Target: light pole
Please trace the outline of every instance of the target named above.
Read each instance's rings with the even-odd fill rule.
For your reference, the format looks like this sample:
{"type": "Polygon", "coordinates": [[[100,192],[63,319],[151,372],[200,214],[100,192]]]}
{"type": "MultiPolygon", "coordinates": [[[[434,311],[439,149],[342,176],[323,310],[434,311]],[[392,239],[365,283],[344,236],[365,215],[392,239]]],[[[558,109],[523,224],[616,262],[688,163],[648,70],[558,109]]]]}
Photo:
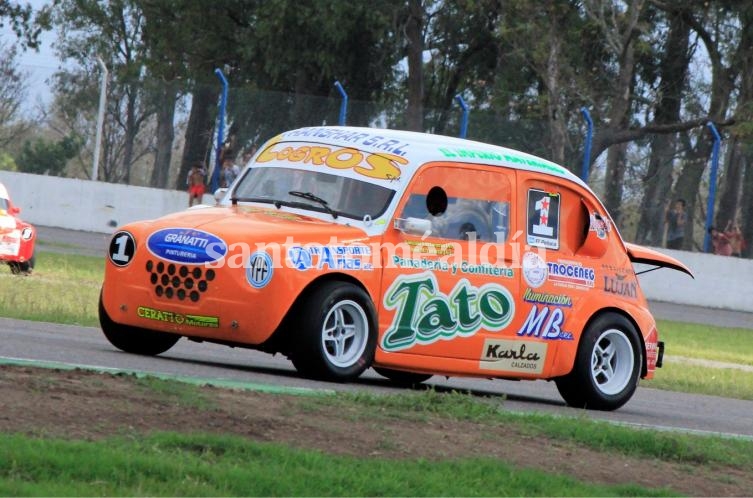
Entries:
{"type": "Polygon", "coordinates": [[[91,179],[93,181],[97,181],[98,177],[98,172],[103,126],[106,101],[107,81],[109,73],[105,64],[101,58],[97,55],[96,59],[102,70],[98,113],[96,134],[91,179]]]}

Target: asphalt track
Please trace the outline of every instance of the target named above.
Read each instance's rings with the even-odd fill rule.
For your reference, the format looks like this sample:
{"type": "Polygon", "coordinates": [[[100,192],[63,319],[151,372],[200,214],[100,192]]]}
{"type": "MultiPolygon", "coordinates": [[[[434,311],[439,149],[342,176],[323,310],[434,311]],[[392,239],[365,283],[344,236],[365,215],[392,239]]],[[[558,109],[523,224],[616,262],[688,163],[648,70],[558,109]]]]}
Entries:
{"type": "MultiPolygon", "coordinates": [[[[110,371],[140,372],[181,378],[196,382],[245,388],[287,392],[328,391],[368,391],[376,393],[397,393],[405,390],[393,387],[370,369],[357,383],[335,384],[308,380],[299,377],[287,359],[253,351],[208,344],[199,344],[183,339],[172,349],[159,357],[144,357],[123,353],[110,346],[98,328],[59,325],[0,318],[0,363],[16,363],[69,368],[81,367],[110,371]]],[[[753,439],[753,402],[651,389],[649,381],[641,385],[632,400],[616,412],[598,412],[573,409],[565,406],[553,383],[543,381],[523,382],[477,379],[446,379],[435,376],[427,383],[438,390],[459,389],[481,396],[491,396],[507,410],[599,419],[618,423],[663,429],[722,434],[753,439]]],[[[107,235],[65,231],[40,227],[40,249],[102,255],[108,239],[107,235]]],[[[657,317],[752,328],[751,314],[652,303],[651,307],[657,317]]]]}

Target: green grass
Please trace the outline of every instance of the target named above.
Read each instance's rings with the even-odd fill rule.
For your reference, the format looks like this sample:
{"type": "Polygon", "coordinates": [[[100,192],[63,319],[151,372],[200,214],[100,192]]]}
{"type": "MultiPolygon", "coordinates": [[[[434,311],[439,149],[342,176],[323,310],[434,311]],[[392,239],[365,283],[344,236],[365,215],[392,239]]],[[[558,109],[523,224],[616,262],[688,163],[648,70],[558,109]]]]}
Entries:
{"type": "Polygon", "coordinates": [[[501,411],[499,397],[480,398],[459,392],[443,393],[428,390],[423,392],[392,395],[379,395],[368,393],[337,393],[333,395],[309,398],[300,402],[305,407],[309,408],[324,404],[328,406],[336,405],[341,408],[341,413],[362,413],[365,418],[403,419],[426,420],[431,416],[514,427],[532,436],[544,436],[556,439],[565,439],[596,450],[608,452],[618,452],[626,455],[692,464],[718,464],[747,469],[753,465],[753,441],[673,432],[659,432],[616,425],[583,417],[574,420],[570,417],[501,411]]]}
{"type": "Polygon", "coordinates": [[[679,356],[742,364],[747,365],[753,365],[753,330],[746,329],[717,327],[706,325],[681,323],[658,320],[659,337],[667,344],[665,354],[672,356],[679,356]]]}
{"type": "Polygon", "coordinates": [[[731,368],[714,368],[690,364],[680,361],[675,361],[670,358],[664,364],[662,368],[657,370],[654,379],[647,381],[641,381],[642,386],[659,389],[690,393],[712,395],[747,400],[753,400],[753,372],[743,371],[731,368]]]}
{"type": "Polygon", "coordinates": [[[670,490],[650,490],[633,485],[605,486],[586,484],[565,476],[530,470],[516,470],[495,459],[479,458],[450,461],[402,460],[338,457],[311,451],[295,450],[279,445],[250,442],[238,437],[206,435],[183,435],[167,433],[150,436],[141,440],[119,438],[93,442],[33,439],[14,435],[0,435],[0,495],[7,496],[318,496],[658,496],[675,496],[670,490]]]}
{"type": "Polygon", "coordinates": [[[98,298],[104,272],[104,261],[101,257],[61,254],[38,251],[35,269],[30,276],[12,275],[7,266],[0,264],[0,316],[12,318],[89,326],[98,326],[97,312],[98,298]]]}

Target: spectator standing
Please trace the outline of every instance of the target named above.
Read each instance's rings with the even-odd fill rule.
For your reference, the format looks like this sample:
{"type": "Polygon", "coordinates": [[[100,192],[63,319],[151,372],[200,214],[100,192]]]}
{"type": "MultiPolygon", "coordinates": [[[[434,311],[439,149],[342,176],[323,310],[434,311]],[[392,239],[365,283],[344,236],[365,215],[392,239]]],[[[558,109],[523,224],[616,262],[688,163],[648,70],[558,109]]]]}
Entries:
{"type": "Polygon", "coordinates": [[[222,164],[220,183],[220,188],[226,188],[230,187],[237,176],[239,172],[238,168],[231,157],[225,157],[222,164]]]}
{"type": "Polygon", "coordinates": [[[713,249],[713,253],[717,255],[728,256],[732,255],[732,247],[730,241],[724,233],[712,226],[709,228],[709,232],[711,239],[713,249]]]}
{"type": "Polygon", "coordinates": [[[731,248],[731,256],[742,257],[743,250],[745,249],[745,241],[741,230],[738,224],[732,220],[730,220],[727,225],[724,234],[729,241],[731,248]]]}
{"type": "Polygon", "coordinates": [[[202,164],[198,163],[193,165],[191,170],[189,172],[187,179],[189,198],[189,207],[191,207],[194,203],[201,204],[203,196],[205,192],[205,181],[206,173],[202,164]]]}
{"type": "Polygon", "coordinates": [[[683,199],[677,199],[674,203],[672,209],[667,211],[665,218],[665,223],[667,226],[666,247],[670,249],[682,249],[684,238],[687,218],[686,211],[686,201],[683,199]]]}

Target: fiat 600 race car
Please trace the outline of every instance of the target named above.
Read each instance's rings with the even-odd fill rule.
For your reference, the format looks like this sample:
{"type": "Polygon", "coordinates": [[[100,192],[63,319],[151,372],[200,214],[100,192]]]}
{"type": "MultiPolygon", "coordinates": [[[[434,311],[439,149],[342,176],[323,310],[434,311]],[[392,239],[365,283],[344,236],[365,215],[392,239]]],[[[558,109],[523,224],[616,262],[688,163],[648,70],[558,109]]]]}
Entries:
{"type": "Polygon", "coordinates": [[[662,360],[663,348],[631,262],[647,263],[691,273],[680,261],[646,248],[624,243],[601,202],[581,180],[557,164],[518,151],[460,139],[409,132],[346,127],[314,127],[285,132],[263,145],[217,207],[203,207],[121,227],[112,236],[99,308],[101,327],[111,344],[127,352],[153,356],[165,352],[182,337],[285,354],[302,375],[337,381],[353,380],[369,367],[396,383],[415,384],[436,375],[554,380],[564,400],[572,406],[609,410],[620,407],[632,397],[640,378],[651,378],[662,360]]]}
{"type": "Polygon", "coordinates": [[[5,186],[0,183],[0,263],[7,263],[14,274],[30,274],[34,266],[34,252],[36,233],[32,226],[17,217],[20,209],[12,204],[5,186]]]}

